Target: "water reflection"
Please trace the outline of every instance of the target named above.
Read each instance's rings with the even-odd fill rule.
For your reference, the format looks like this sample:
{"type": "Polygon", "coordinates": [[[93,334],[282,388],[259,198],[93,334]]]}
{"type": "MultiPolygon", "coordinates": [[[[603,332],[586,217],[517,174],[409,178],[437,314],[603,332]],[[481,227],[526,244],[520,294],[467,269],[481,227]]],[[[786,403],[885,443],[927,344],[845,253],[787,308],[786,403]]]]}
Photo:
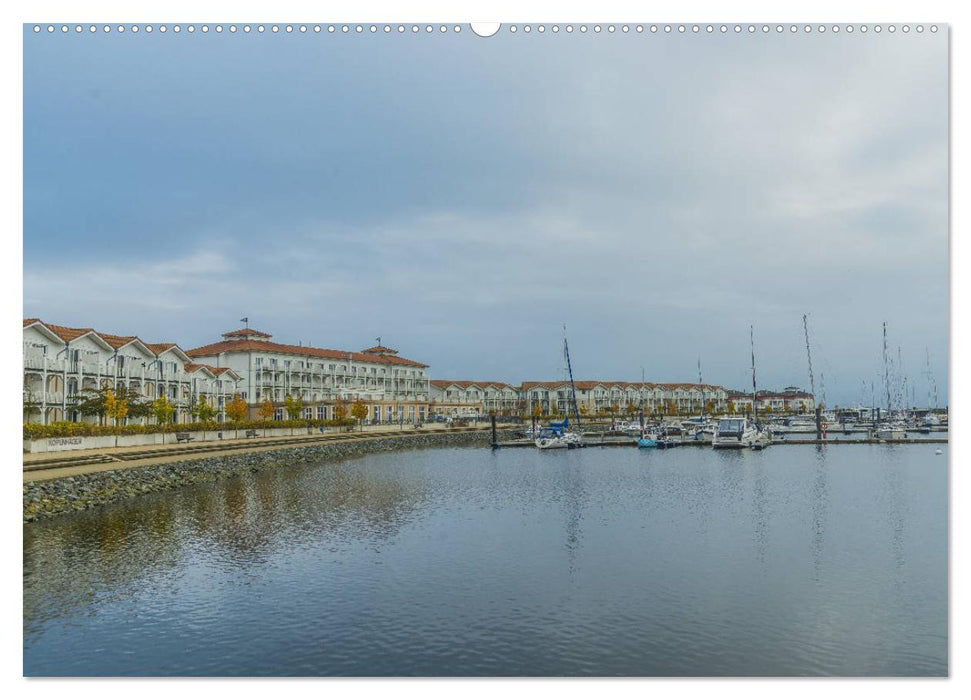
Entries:
{"type": "Polygon", "coordinates": [[[687,449],[663,451],[595,449],[546,454],[535,450],[444,450],[380,455],[338,463],[281,468],[141,499],[24,527],[24,656],[27,675],[85,674],[530,675],[944,674],[947,670],[945,473],[926,468],[933,446],[895,447],[892,459],[882,446],[806,446],[752,452],[687,449]]]}
{"type": "Polygon", "coordinates": [[[826,453],[827,447],[823,445],[815,445],[814,476],[811,495],[812,513],[812,549],[814,580],[818,582],[821,578],[821,569],[825,540],[824,540],[827,511],[830,498],[828,490],[828,472],[829,468],[826,459],[826,453]]]}
{"type": "Polygon", "coordinates": [[[55,521],[24,526],[24,617],[25,639],[36,633],[40,625],[53,617],[73,615],[109,591],[114,599],[145,591],[149,582],[178,576],[188,556],[203,556],[213,565],[238,572],[262,565],[281,552],[311,546],[323,540],[340,541],[351,528],[353,538],[365,537],[372,543],[393,538],[424,496],[420,483],[404,484],[363,470],[334,465],[310,478],[306,468],[280,469],[189,487],[178,492],[154,495],[61,518],[55,521]]]}

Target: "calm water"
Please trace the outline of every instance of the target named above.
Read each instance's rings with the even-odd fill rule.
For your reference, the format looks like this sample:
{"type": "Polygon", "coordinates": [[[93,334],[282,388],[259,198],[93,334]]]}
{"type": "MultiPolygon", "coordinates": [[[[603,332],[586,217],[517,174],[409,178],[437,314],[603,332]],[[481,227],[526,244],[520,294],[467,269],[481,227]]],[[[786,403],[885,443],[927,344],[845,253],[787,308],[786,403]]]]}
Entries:
{"type": "Polygon", "coordinates": [[[947,674],[947,445],[782,446],[761,452],[730,452],[699,448],[659,451],[607,448],[542,453],[532,449],[445,449],[386,454],[335,464],[309,464],[174,492],[24,527],[24,670],[27,675],[933,675],[947,674]]]}

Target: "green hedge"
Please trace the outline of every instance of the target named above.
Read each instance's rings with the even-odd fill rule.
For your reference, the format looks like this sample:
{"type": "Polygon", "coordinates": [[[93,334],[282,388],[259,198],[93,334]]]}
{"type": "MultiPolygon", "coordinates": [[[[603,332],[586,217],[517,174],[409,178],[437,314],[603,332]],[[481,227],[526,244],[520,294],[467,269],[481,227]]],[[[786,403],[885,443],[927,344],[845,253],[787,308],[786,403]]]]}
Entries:
{"type": "Polygon", "coordinates": [[[23,438],[27,440],[60,437],[121,435],[206,431],[229,431],[255,429],[290,428],[304,428],[309,424],[315,427],[342,427],[356,425],[355,419],[334,420],[305,419],[301,420],[248,420],[237,423],[230,422],[188,423],[153,425],[129,425],[114,427],[94,424],[63,421],[46,425],[23,424],[23,438]]]}

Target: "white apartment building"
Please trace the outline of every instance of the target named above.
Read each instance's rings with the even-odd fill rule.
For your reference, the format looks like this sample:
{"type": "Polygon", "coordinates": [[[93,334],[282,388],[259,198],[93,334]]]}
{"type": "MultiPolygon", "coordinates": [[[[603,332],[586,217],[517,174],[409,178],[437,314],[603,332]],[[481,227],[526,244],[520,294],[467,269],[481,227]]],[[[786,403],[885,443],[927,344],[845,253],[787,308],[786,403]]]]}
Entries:
{"type": "Polygon", "coordinates": [[[173,421],[179,423],[191,421],[191,407],[203,396],[217,407],[218,419],[224,419],[223,406],[231,399],[241,378],[236,373],[191,364],[188,356],[176,343],[147,343],[135,336],[122,336],[100,332],[90,328],[76,328],[50,324],[35,318],[23,320],[24,420],[46,424],[57,421],[96,422],[97,416],[82,416],[76,408],[77,399],[88,390],[132,388],[149,403],[164,395],[174,407],[173,421]]]}
{"type": "Polygon", "coordinates": [[[501,382],[478,382],[459,380],[430,380],[430,414],[452,417],[483,416],[491,414],[502,416],[519,415],[523,406],[518,388],[501,382]]]}
{"type": "MultiPolygon", "coordinates": [[[[703,410],[722,411],[727,407],[728,392],[720,386],[685,383],[610,382],[591,381],[575,381],[578,410],[586,415],[623,414],[643,411],[647,413],[666,412],[699,413],[703,410]]],[[[571,387],[569,381],[547,382],[523,382],[520,395],[528,413],[533,413],[538,406],[540,413],[546,414],[552,411],[562,413],[568,408],[571,395],[571,387]]]]}
{"type": "Polygon", "coordinates": [[[303,419],[333,419],[337,402],[343,402],[348,410],[359,399],[368,409],[367,419],[373,423],[414,423],[426,420],[429,398],[428,365],[398,356],[397,350],[380,345],[357,352],[275,343],[270,334],[247,328],[222,334],[222,341],[187,351],[193,362],[204,363],[216,368],[230,368],[241,378],[240,393],[250,406],[250,417],[256,417],[260,406],[268,400],[274,405],[276,418],[285,418],[285,398],[290,396],[303,402],[303,419]]]}

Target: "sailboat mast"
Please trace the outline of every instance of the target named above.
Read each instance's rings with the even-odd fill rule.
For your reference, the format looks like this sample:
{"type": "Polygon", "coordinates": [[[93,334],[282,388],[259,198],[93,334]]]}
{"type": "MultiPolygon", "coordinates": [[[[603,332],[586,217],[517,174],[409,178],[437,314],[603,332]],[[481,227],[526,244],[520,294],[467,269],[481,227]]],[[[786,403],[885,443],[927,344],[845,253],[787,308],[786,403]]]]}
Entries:
{"type": "Polygon", "coordinates": [[[570,381],[571,391],[571,399],[573,411],[577,426],[577,432],[580,432],[581,427],[577,403],[575,386],[569,354],[566,332],[566,325],[563,323],[564,343],[564,354],[570,381]]]}
{"type": "Polygon", "coordinates": [[[755,365],[754,342],[754,326],[750,326],[750,338],[751,352],[752,372],[753,394],[753,421],[757,421],[757,391],[755,365]]]}
{"type": "Polygon", "coordinates": [[[816,397],[812,361],[808,328],[807,315],[804,313],[803,318],[804,330],[807,353],[809,373],[811,392],[815,403],[816,397]]]}
{"type": "Polygon", "coordinates": [[[889,363],[887,349],[887,326],[886,322],[883,322],[883,356],[885,368],[885,384],[887,395],[888,419],[892,410],[891,401],[891,395],[889,371],[889,363]]]}
{"type": "Polygon", "coordinates": [[[698,358],[698,372],[699,386],[701,393],[701,415],[703,419],[705,412],[706,408],[705,399],[705,387],[703,382],[700,358],[700,355],[698,358]]]}

